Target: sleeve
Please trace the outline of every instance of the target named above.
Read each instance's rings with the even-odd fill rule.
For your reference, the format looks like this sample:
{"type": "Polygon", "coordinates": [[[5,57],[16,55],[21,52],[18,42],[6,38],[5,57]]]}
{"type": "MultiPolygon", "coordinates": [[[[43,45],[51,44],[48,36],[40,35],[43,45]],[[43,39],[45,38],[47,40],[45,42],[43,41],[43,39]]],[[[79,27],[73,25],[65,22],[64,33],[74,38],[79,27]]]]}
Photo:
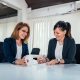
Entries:
{"type": "Polygon", "coordinates": [[[15,61],[15,59],[11,53],[11,50],[10,41],[7,37],[4,41],[3,45],[3,49],[5,58],[5,61],[8,62],[13,63],[11,62],[15,61]]]}
{"type": "Polygon", "coordinates": [[[22,57],[27,56],[25,55],[29,55],[28,44],[23,44],[23,48],[22,57]]]}
{"type": "Polygon", "coordinates": [[[67,58],[64,59],[65,63],[65,64],[74,63],[75,61],[76,48],[76,45],[74,39],[71,39],[70,43],[69,44],[69,48],[67,58]]]}
{"type": "Polygon", "coordinates": [[[25,52],[25,55],[29,55],[28,44],[24,45],[26,46],[25,50],[26,48],[25,52]]]}
{"type": "Polygon", "coordinates": [[[47,57],[50,61],[51,60],[55,58],[54,55],[54,48],[53,50],[54,46],[54,43],[53,45],[54,40],[52,38],[49,42],[48,48],[48,52],[47,57]]]}

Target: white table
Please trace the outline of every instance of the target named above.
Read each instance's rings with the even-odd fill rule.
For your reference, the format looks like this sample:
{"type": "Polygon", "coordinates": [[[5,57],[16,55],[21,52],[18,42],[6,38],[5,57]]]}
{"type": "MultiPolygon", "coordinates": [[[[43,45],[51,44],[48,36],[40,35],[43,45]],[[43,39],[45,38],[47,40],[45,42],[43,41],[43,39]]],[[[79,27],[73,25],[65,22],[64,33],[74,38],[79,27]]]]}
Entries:
{"type": "Polygon", "coordinates": [[[6,63],[0,63],[0,80],[80,80],[80,65],[78,64],[72,64],[58,65],[48,66],[45,64],[30,65],[25,67],[17,65],[10,64],[6,63]]]}

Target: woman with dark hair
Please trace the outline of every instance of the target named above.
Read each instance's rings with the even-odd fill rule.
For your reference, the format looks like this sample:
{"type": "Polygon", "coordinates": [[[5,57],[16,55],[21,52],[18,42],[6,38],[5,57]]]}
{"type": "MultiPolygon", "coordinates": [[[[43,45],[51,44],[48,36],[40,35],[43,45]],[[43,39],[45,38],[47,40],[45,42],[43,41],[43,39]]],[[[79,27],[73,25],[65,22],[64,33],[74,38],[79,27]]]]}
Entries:
{"type": "Polygon", "coordinates": [[[6,38],[4,41],[3,47],[4,51],[5,61],[11,63],[13,63],[19,65],[26,65],[27,64],[24,57],[25,56],[29,54],[28,49],[28,45],[23,42],[28,39],[30,34],[30,29],[28,25],[28,24],[21,22],[17,24],[10,38],[6,38]]]}
{"type": "Polygon", "coordinates": [[[51,39],[49,42],[48,49],[48,53],[47,58],[42,56],[39,56],[37,61],[39,62],[37,63],[41,63],[48,62],[46,63],[50,65],[57,64],[68,64],[76,62],[75,61],[76,46],[75,43],[74,39],[69,36],[67,32],[67,27],[65,22],[64,21],[61,21],[57,22],[54,26],[54,30],[53,28],[54,32],[55,38],[51,39]]]}

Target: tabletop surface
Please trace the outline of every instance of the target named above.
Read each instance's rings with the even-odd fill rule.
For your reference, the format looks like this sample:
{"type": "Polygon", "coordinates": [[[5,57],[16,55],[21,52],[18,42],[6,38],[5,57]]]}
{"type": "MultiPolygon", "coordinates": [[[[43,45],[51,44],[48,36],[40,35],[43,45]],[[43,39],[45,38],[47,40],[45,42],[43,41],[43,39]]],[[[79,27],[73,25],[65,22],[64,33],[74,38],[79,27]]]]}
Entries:
{"type": "Polygon", "coordinates": [[[78,64],[72,64],[58,65],[49,66],[45,64],[37,64],[25,66],[21,66],[12,64],[4,63],[0,63],[0,80],[80,80],[80,65],[78,64]]]}

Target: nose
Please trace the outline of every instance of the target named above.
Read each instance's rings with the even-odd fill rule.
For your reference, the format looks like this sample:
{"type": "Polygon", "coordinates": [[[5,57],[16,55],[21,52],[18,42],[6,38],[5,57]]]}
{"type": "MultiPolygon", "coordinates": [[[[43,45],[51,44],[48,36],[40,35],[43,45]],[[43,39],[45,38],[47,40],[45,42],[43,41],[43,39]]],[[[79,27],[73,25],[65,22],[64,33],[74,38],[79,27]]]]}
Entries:
{"type": "Polygon", "coordinates": [[[25,37],[27,35],[26,31],[25,33],[25,37]]]}

